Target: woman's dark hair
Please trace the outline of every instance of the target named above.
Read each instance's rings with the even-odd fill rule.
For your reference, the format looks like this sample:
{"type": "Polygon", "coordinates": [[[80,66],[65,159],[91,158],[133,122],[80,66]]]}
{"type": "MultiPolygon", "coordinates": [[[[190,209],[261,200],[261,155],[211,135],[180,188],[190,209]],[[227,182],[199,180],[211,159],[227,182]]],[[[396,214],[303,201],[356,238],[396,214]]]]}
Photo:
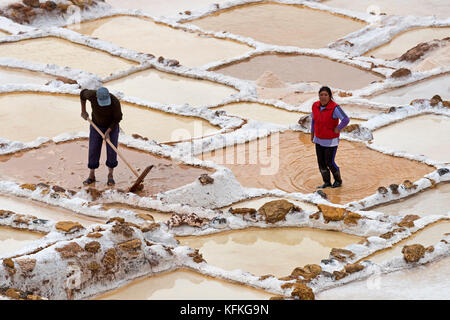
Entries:
{"type": "Polygon", "coordinates": [[[319,91],[319,93],[320,95],[320,92],[325,91],[329,94],[331,100],[332,98],[333,100],[333,96],[331,90],[328,86],[322,86],[319,91]]]}

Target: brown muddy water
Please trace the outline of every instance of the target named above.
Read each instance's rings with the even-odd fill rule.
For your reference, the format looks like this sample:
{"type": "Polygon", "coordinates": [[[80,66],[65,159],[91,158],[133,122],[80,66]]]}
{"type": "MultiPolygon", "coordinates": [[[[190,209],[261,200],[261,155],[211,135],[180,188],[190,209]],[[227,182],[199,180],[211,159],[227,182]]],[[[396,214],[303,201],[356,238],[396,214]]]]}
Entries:
{"type": "MultiPolygon", "coordinates": [[[[6,138],[10,140],[26,142],[32,141],[41,136],[52,138],[63,133],[89,132],[89,124],[80,117],[81,109],[79,97],[68,95],[39,94],[26,92],[24,93],[0,94],[0,119],[4,125],[0,129],[0,137],[6,138]],[[59,119],[54,122],[50,119],[59,119]]],[[[174,115],[157,110],[121,102],[123,118],[120,124],[121,129],[128,135],[137,134],[159,142],[175,141],[193,138],[218,132],[218,127],[213,126],[208,122],[200,118],[174,115]]],[[[87,102],[87,112],[91,113],[90,102],[87,102]]]]}
{"type": "Polygon", "coordinates": [[[6,256],[12,254],[17,251],[29,245],[33,242],[45,236],[41,233],[20,230],[7,227],[0,226],[0,256],[6,256]]]}
{"type": "Polygon", "coordinates": [[[220,31],[225,31],[242,36],[251,38],[264,43],[286,46],[294,46],[306,48],[322,48],[342,37],[364,27],[365,23],[341,16],[336,15],[326,12],[307,8],[296,5],[289,5],[274,3],[266,3],[262,4],[252,4],[240,6],[226,10],[221,11],[202,18],[187,22],[195,25],[205,30],[220,31]],[[322,21],[327,21],[326,25],[322,21]]]}
{"type": "Polygon", "coordinates": [[[254,81],[261,77],[265,72],[270,71],[285,83],[293,83],[306,82],[319,83],[332,87],[347,90],[352,90],[364,87],[375,81],[384,79],[381,75],[352,66],[325,58],[312,56],[287,54],[264,54],[231,64],[216,68],[213,71],[241,79],[254,81]]]}
{"type": "Polygon", "coordinates": [[[210,37],[203,37],[196,33],[190,32],[186,32],[180,29],[176,29],[160,23],[156,23],[152,20],[148,18],[142,18],[130,16],[114,16],[81,23],[67,27],[72,30],[89,36],[98,38],[118,45],[125,48],[140,52],[152,54],[157,57],[162,56],[169,59],[175,59],[179,61],[181,65],[193,67],[203,65],[211,62],[223,60],[243,55],[253,50],[253,48],[237,42],[210,37]]]}
{"type": "MultiPolygon", "coordinates": [[[[280,189],[287,192],[297,192],[308,193],[315,192],[317,186],[323,183],[318,167],[314,144],[310,140],[310,135],[300,132],[287,131],[280,134],[274,134],[269,138],[265,138],[200,155],[197,157],[206,160],[212,160],[224,165],[232,170],[237,180],[245,187],[263,188],[268,190],[275,189],[280,189]]],[[[432,167],[418,162],[391,156],[369,149],[363,144],[341,140],[336,156],[336,163],[340,168],[343,181],[342,187],[333,189],[329,188],[324,190],[331,202],[342,204],[360,199],[375,193],[380,186],[387,186],[393,183],[399,184],[406,180],[415,181],[436,169],[432,167]]]]}
{"type": "Polygon", "coordinates": [[[266,300],[275,295],[265,291],[229,282],[219,279],[210,277],[194,272],[187,270],[178,270],[176,271],[157,275],[144,279],[136,280],[129,284],[123,287],[101,295],[94,299],[99,300],[186,300],[186,298],[193,300],[266,300]]]}
{"type": "Polygon", "coordinates": [[[39,38],[0,44],[0,56],[6,57],[44,64],[55,64],[61,67],[66,66],[90,72],[98,75],[104,77],[117,72],[126,70],[138,64],[136,62],[111,55],[111,54],[66,40],[54,37],[39,38]]]}
{"type": "Polygon", "coordinates": [[[204,80],[198,80],[158,71],[159,70],[151,69],[131,74],[131,75],[108,82],[104,85],[114,90],[122,92],[128,96],[133,96],[153,103],[183,105],[187,103],[192,107],[197,107],[219,103],[233,94],[239,93],[235,88],[204,80]]]}
{"type": "Polygon", "coordinates": [[[181,245],[186,245],[199,250],[205,260],[210,264],[230,271],[237,269],[244,270],[258,276],[269,274],[279,277],[288,276],[295,268],[310,264],[318,264],[323,259],[327,259],[332,248],[342,248],[350,244],[362,241],[361,237],[334,231],[319,230],[308,228],[292,228],[272,228],[268,229],[250,228],[244,230],[232,231],[206,236],[199,236],[177,237],[181,245]]]}
{"type": "MultiPolygon", "coordinates": [[[[76,141],[56,144],[49,143],[37,149],[27,150],[10,155],[0,156],[0,179],[12,181],[19,183],[46,183],[60,186],[67,189],[78,190],[83,188],[82,182],[88,177],[89,171],[87,167],[88,153],[88,141],[83,139],[76,141]]],[[[120,145],[119,150],[135,170],[143,170],[150,165],[155,165],[145,180],[145,189],[138,193],[143,196],[149,196],[156,193],[171,190],[193,182],[204,173],[210,173],[212,170],[177,163],[169,159],[163,158],[149,153],[136,150],[120,145]]],[[[133,184],[136,178],[126,164],[118,158],[119,166],[114,170],[115,188],[125,190],[133,184]]],[[[100,161],[100,167],[96,173],[97,183],[90,185],[100,190],[106,189],[108,169],[105,164],[106,159],[105,148],[103,146],[100,161]]]]}

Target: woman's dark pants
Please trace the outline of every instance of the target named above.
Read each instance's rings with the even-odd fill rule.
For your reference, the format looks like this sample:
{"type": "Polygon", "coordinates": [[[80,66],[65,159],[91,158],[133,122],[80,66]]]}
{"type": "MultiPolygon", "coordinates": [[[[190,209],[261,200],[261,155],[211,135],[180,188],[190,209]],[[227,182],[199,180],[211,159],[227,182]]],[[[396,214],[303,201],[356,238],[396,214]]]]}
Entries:
{"type": "Polygon", "coordinates": [[[332,147],[324,147],[316,143],[316,153],[319,167],[324,183],[330,183],[330,170],[333,175],[335,181],[342,183],[339,168],[335,162],[335,157],[337,150],[338,146],[332,147]]]}
{"type": "MultiPolygon", "coordinates": [[[[90,125],[89,146],[89,152],[88,169],[97,169],[99,166],[99,162],[101,151],[102,145],[104,140],[96,130],[90,125]]],[[[117,153],[112,149],[110,145],[105,142],[106,146],[107,157],[106,166],[109,168],[113,168],[117,167],[118,163],[117,158],[117,153]]],[[[116,128],[110,132],[110,140],[116,148],[118,144],[119,130],[119,126],[116,126],[116,128]]],[[[97,126],[104,134],[108,128],[105,128],[97,126]]]]}

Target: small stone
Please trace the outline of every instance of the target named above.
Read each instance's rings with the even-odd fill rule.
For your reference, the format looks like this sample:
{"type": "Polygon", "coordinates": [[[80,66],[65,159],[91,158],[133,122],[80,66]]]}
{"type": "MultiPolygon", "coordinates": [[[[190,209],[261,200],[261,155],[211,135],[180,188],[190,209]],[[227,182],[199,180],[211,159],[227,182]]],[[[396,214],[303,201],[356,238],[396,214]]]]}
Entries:
{"type": "Polygon", "coordinates": [[[265,221],[268,223],[275,223],[279,221],[285,220],[285,216],[295,207],[292,203],[286,200],[275,200],[266,203],[258,209],[258,212],[265,216],[265,221]]]}
{"type": "Polygon", "coordinates": [[[321,212],[317,212],[309,216],[310,219],[313,219],[318,220],[320,218],[321,212]]]}
{"type": "Polygon", "coordinates": [[[116,250],[113,248],[111,248],[107,250],[102,260],[103,265],[108,269],[109,269],[113,268],[118,260],[118,258],[116,250]]]}
{"type": "Polygon", "coordinates": [[[14,263],[14,261],[10,258],[6,258],[8,259],[4,259],[2,265],[3,263],[3,266],[13,269],[15,268],[14,263]]]}
{"type": "Polygon", "coordinates": [[[26,258],[21,258],[23,259],[16,260],[17,264],[19,265],[21,270],[25,273],[29,273],[33,271],[35,267],[36,263],[36,259],[26,258]]]}
{"type": "Polygon", "coordinates": [[[59,192],[63,193],[67,190],[59,186],[52,186],[52,190],[55,192],[59,192]]]}
{"type": "Polygon", "coordinates": [[[347,212],[347,210],[343,208],[334,207],[322,204],[319,204],[318,207],[320,212],[322,212],[323,217],[326,222],[333,221],[339,221],[344,219],[345,215],[347,212]]]}
{"type": "Polygon", "coordinates": [[[2,219],[10,217],[13,213],[14,214],[13,212],[6,210],[0,210],[0,218],[2,218],[2,219]]]}
{"type": "Polygon", "coordinates": [[[61,221],[56,223],[55,228],[60,231],[67,233],[70,233],[78,231],[84,229],[84,228],[81,224],[77,222],[67,221],[61,221]]]}
{"type": "Polygon", "coordinates": [[[125,219],[121,217],[113,217],[111,218],[105,223],[109,224],[117,221],[117,222],[121,223],[125,223],[125,219]]]}
{"type": "Polygon", "coordinates": [[[188,254],[188,256],[193,258],[193,261],[197,263],[206,262],[203,258],[201,253],[200,253],[198,249],[195,249],[193,253],[188,254]]]}
{"type": "Polygon", "coordinates": [[[36,185],[34,184],[24,184],[20,185],[20,187],[21,189],[25,189],[33,191],[37,190],[36,189],[36,185]]]}
{"type": "Polygon", "coordinates": [[[97,241],[91,241],[85,245],[85,250],[92,253],[98,253],[101,247],[100,243],[97,241]]]}
{"type": "Polygon", "coordinates": [[[13,299],[20,299],[21,295],[21,292],[12,288],[9,288],[5,293],[6,296],[13,299]]]}
{"type": "Polygon", "coordinates": [[[358,263],[353,263],[355,264],[349,264],[345,266],[345,272],[349,273],[349,274],[357,272],[362,270],[363,268],[364,270],[364,266],[363,266],[358,263]]]}
{"type": "Polygon", "coordinates": [[[379,193],[383,195],[387,194],[388,192],[388,190],[384,187],[382,186],[378,188],[377,191],[379,193]]]}
{"type": "Polygon", "coordinates": [[[200,183],[203,185],[211,184],[214,183],[214,179],[212,178],[207,174],[202,174],[199,178],[200,183]]]}
{"type": "Polygon", "coordinates": [[[28,6],[35,8],[39,8],[40,7],[40,3],[39,0],[23,0],[23,3],[28,6]]]}
{"type": "Polygon", "coordinates": [[[405,68],[400,68],[391,74],[391,78],[396,78],[407,77],[411,75],[411,71],[409,69],[405,68]]]}
{"type": "Polygon", "coordinates": [[[404,260],[409,263],[416,262],[417,262],[422,258],[424,257],[425,253],[425,249],[423,245],[419,244],[414,244],[412,245],[407,245],[403,247],[402,252],[404,255],[404,260]]]}
{"type": "Polygon", "coordinates": [[[87,237],[92,238],[98,238],[102,237],[102,234],[97,232],[92,232],[88,234],[87,237]]]}
{"type": "Polygon", "coordinates": [[[353,258],[355,255],[352,251],[344,249],[336,248],[332,248],[330,255],[340,261],[343,262],[348,258],[353,258]]]}
{"type": "Polygon", "coordinates": [[[389,189],[390,189],[392,193],[397,195],[399,194],[398,189],[399,186],[396,184],[391,184],[390,186],[389,184],[389,189]]]}
{"type": "Polygon", "coordinates": [[[414,223],[415,220],[420,219],[420,216],[416,215],[406,215],[398,224],[398,226],[403,227],[411,228],[415,226],[414,223]]]}
{"type": "Polygon", "coordinates": [[[163,56],[159,56],[157,61],[159,62],[157,63],[163,63],[164,61],[164,57],[163,56]]]}
{"type": "Polygon", "coordinates": [[[322,271],[322,269],[319,265],[315,264],[308,264],[307,266],[295,268],[290,275],[296,278],[300,277],[301,276],[306,280],[308,281],[312,279],[317,277],[322,271]]]}
{"type": "Polygon", "coordinates": [[[448,168],[441,168],[437,170],[437,171],[440,177],[441,176],[442,176],[449,173],[450,171],[448,168]]]}
{"type": "Polygon", "coordinates": [[[90,187],[87,189],[87,193],[91,196],[92,201],[96,201],[98,199],[102,196],[102,191],[100,191],[94,188],[90,187]]]}
{"type": "Polygon", "coordinates": [[[70,243],[65,245],[61,247],[55,248],[55,251],[59,252],[62,258],[65,259],[73,258],[77,256],[80,253],[84,251],[83,249],[78,243],[74,242],[70,242],[70,243]]]}
{"type": "Polygon", "coordinates": [[[257,210],[253,208],[235,208],[237,209],[230,208],[229,212],[232,214],[238,214],[242,215],[249,214],[256,214],[257,212],[257,210]]]}
{"type": "Polygon", "coordinates": [[[428,247],[424,250],[427,252],[428,253],[434,252],[434,247],[432,245],[428,247]]]}
{"type": "Polygon", "coordinates": [[[328,198],[326,193],[325,192],[321,190],[317,190],[315,193],[322,197],[323,199],[327,199],[328,198]]]}
{"type": "Polygon", "coordinates": [[[43,298],[41,296],[37,295],[30,294],[26,296],[26,300],[32,300],[36,301],[39,300],[43,300],[43,298]]]}
{"type": "Polygon", "coordinates": [[[418,187],[410,181],[409,180],[405,180],[403,183],[403,186],[408,190],[412,189],[416,189],[418,187]]]}
{"type": "Polygon", "coordinates": [[[142,243],[141,240],[137,239],[132,239],[134,240],[131,240],[121,243],[118,244],[119,248],[125,251],[129,252],[134,251],[141,248],[142,243]]]}
{"type": "Polygon", "coordinates": [[[333,274],[335,278],[335,280],[339,280],[347,276],[348,274],[344,271],[345,272],[338,271],[334,271],[333,274]]]}
{"type": "Polygon", "coordinates": [[[315,296],[311,288],[310,289],[307,285],[300,283],[295,283],[294,289],[291,294],[291,296],[300,298],[302,300],[314,300],[315,298],[315,296]]]}

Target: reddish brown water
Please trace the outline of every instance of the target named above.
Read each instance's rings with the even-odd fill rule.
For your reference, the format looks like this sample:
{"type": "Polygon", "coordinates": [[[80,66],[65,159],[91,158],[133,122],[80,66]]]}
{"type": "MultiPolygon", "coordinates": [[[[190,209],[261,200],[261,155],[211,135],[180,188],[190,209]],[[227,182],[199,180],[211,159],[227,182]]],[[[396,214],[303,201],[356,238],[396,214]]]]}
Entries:
{"type": "MultiPolygon", "coordinates": [[[[299,132],[288,131],[267,138],[201,155],[199,157],[206,160],[212,160],[223,164],[232,170],[237,179],[243,186],[269,189],[280,189],[287,192],[297,192],[308,193],[316,191],[316,186],[323,183],[318,167],[314,144],[310,140],[310,135],[299,132]]],[[[334,189],[328,188],[324,190],[332,202],[341,204],[360,199],[375,193],[378,187],[387,186],[393,183],[401,183],[405,180],[415,181],[436,169],[432,167],[418,162],[391,156],[369,149],[362,144],[341,140],[336,156],[336,163],[340,168],[344,186],[334,189]]]]}
{"type": "MultiPolygon", "coordinates": [[[[0,157],[0,179],[15,181],[19,183],[47,183],[60,186],[67,189],[79,190],[83,187],[82,181],[86,179],[89,173],[87,166],[88,152],[88,141],[83,139],[78,141],[58,144],[50,143],[37,149],[29,150],[0,157]]],[[[176,188],[195,181],[201,174],[211,172],[205,169],[176,163],[171,160],[156,156],[152,154],[128,148],[121,145],[118,149],[135,170],[143,170],[150,165],[155,166],[145,179],[145,189],[140,194],[146,196],[176,188]]],[[[119,164],[114,173],[116,184],[115,189],[126,189],[134,183],[136,178],[126,164],[118,158],[119,164]]],[[[105,147],[103,147],[100,162],[100,167],[96,174],[97,183],[93,186],[99,189],[105,189],[107,178],[105,147]]]]}

